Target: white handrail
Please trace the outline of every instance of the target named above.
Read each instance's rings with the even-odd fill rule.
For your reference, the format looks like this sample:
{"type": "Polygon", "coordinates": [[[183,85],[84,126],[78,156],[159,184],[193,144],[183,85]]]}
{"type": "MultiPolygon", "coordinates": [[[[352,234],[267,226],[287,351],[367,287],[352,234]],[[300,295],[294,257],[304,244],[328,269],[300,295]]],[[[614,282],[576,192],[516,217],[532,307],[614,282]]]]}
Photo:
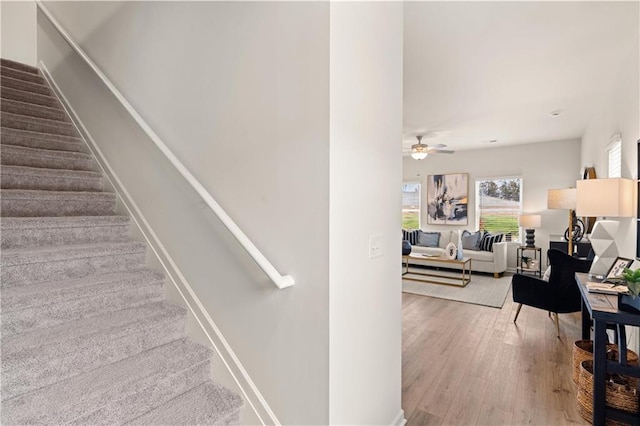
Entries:
{"type": "Polygon", "coordinates": [[[66,41],[76,52],[92,69],[133,118],[171,163],[195,190],[258,265],[280,290],[295,285],[293,277],[289,275],[281,275],[276,269],[251,241],[202,185],[179,160],[106,76],[80,47],[76,43],[40,1],[36,0],[37,6],[66,41]]]}

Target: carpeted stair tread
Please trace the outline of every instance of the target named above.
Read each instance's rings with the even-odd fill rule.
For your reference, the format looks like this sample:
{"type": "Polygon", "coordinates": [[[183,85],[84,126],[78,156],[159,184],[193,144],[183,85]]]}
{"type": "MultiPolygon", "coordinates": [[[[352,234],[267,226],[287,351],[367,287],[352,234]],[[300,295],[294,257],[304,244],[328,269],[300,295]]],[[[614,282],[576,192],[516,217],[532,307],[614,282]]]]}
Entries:
{"type": "Polygon", "coordinates": [[[2,126],[12,128],[31,131],[77,137],[78,134],[73,124],[69,122],[65,122],[23,115],[15,114],[7,112],[2,112],[0,122],[2,126]]]}
{"type": "Polygon", "coordinates": [[[0,76],[0,86],[3,90],[6,87],[44,95],[52,96],[52,91],[48,86],[41,84],[31,82],[7,76],[0,76]]]}
{"type": "Polygon", "coordinates": [[[122,360],[17,397],[4,401],[2,423],[8,423],[9,418],[14,424],[122,424],[183,393],[186,385],[196,386],[204,382],[208,377],[208,363],[211,353],[208,349],[186,338],[182,338],[122,360]]]}
{"type": "Polygon", "coordinates": [[[0,142],[4,150],[5,145],[20,146],[50,150],[71,151],[87,153],[89,152],[83,140],[78,137],[74,137],[44,133],[27,131],[25,130],[0,127],[0,142]]]}
{"type": "Polygon", "coordinates": [[[31,105],[39,105],[53,108],[62,109],[61,105],[57,98],[51,95],[36,93],[9,87],[2,87],[0,91],[0,98],[3,102],[6,100],[13,100],[22,102],[31,105]]]}
{"type": "Polygon", "coordinates": [[[33,284],[48,281],[80,278],[109,271],[121,271],[138,269],[143,265],[146,251],[146,244],[138,242],[129,241],[121,242],[71,245],[6,249],[2,251],[0,275],[2,279],[2,289],[6,288],[33,284]]]}
{"type": "Polygon", "coordinates": [[[70,122],[64,110],[60,107],[51,107],[33,104],[15,100],[7,99],[3,99],[0,103],[0,110],[3,112],[30,117],[47,119],[64,123],[68,123],[70,122]]]}
{"type": "Polygon", "coordinates": [[[2,66],[36,74],[38,74],[40,70],[36,67],[4,58],[0,58],[0,65],[2,66]]]}
{"type": "Polygon", "coordinates": [[[40,283],[3,289],[2,294],[2,337],[53,326],[63,323],[100,315],[109,312],[159,301],[163,299],[162,286],[166,277],[161,272],[144,268],[138,270],[102,273],[82,278],[40,283]]]}
{"type": "Polygon", "coordinates": [[[228,424],[227,419],[234,415],[242,405],[242,401],[238,395],[210,381],[190,390],[157,408],[134,420],[129,424],[138,425],[153,425],[164,424],[179,425],[214,424],[228,424]]]}
{"type": "Polygon", "coordinates": [[[87,243],[128,241],[131,223],[128,216],[85,216],[53,217],[4,217],[0,223],[0,236],[2,249],[11,248],[51,245],[67,245],[87,243]]]}
{"type": "Polygon", "coordinates": [[[21,70],[14,67],[4,66],[4,64],[0,64],[0,78],[9,77],[38,84],[45,85],[46,83],[43,77],[37,73],[30,72],[21,70]]]}
{"type": "Polygon", "coordinates": [[[2,267],[8,267],[18,265],[50,262],[71,259],[92,257],[108,255],[115,253],[124,253],[145,251],[146,247],[144,243],[132,241],[126,241],[124,242],[85,244],[80,244],[64,246],[51,246],[7,249],[3,250],[2,257],[2,267]]]}
{"type": "Polygon", "coordinates": [[[156,302],[95,317],[87,318],[51,327],[2,338],[2,399],[8,399],[123,359],[183,337],[186,309],[163,302],[156,302]]]}
{"type": "Polygon", "coordinates": [[[103,190],[102,177],[100,173],[91,171],[75,170],[40,168],[21,166],[4,165],[0,170],[1,177],[0,184],[2,189],[27,189],[42,190],[65,191],[99,191],[103,190]]]}
{"type": "Polygon", "coordinates": [[[3,217],[18,216],[29,216],[33,217],[44,216],[98,216],[111,215],[115,213],[116,194],[108,192],[55,191],[49,191],[14,189],[0,189],[1,212],[3,217]]]}
{"type": "Polygon", "coordinates": [[[62,151],[3,144],[0,157],[2,165],[12,165],[33,167],[95,171],[96,165],[91,155],[82,152],[62,151]]]}

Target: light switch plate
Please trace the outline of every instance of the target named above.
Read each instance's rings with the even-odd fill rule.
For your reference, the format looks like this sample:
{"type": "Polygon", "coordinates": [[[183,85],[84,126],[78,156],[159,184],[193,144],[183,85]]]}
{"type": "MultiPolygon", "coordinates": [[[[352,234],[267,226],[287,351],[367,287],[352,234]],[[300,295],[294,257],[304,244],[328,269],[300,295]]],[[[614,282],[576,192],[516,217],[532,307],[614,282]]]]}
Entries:
{"type": "Polygon", "coordinates": [[[382,235],[377,234],[373,234],[369,236],[369,256],[371,259],[383,256],[383,239],[382,235]]]}

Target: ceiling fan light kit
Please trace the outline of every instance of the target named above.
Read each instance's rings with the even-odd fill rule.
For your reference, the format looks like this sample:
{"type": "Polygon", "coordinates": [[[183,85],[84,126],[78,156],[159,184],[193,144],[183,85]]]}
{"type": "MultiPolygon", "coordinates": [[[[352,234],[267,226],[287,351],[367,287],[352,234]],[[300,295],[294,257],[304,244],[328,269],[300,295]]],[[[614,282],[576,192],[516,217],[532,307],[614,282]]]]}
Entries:
{"type": "Polygon", "coordinates": [[[436,153],[453,153],[453,151],[440,149],[445,147],[445,145],[439,144],[431,147],[426,144],[422,144],[422,135],[416,136],[418,143],[411,146],[411,150],[410,154],[412,158],[417,160],[421,160],[427,157],[431,152],[436,153]]]}
{"type": "Polygon", "coordinates": [[[411,150],[411,156],[412,158],[417,160],[421,160],[427,157],[428,156],[427,147],[427,146],[420,143],[412,145],[411,150]]]}

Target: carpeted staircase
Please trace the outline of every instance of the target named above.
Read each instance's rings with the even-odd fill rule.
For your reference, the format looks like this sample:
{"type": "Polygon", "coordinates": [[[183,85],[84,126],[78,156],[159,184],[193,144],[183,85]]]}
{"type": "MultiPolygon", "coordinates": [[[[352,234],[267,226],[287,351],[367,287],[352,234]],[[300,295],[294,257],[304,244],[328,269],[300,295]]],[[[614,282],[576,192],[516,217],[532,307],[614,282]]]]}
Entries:
{"type": "Polygon", "coordinates": [[[1,421],[2,425],[25,424],[189,424],[239,425],[240,397],[210,380],[210,350],[186,338],[184,328],[186,310],[163,301],[164,274],[145,267],[146,245],[130,238],[130,219],[115,214],[116,195],[104,190],[102,174],[64,110],[36,68],[5,60],[0,60],[1,160],[1,421]]]}

